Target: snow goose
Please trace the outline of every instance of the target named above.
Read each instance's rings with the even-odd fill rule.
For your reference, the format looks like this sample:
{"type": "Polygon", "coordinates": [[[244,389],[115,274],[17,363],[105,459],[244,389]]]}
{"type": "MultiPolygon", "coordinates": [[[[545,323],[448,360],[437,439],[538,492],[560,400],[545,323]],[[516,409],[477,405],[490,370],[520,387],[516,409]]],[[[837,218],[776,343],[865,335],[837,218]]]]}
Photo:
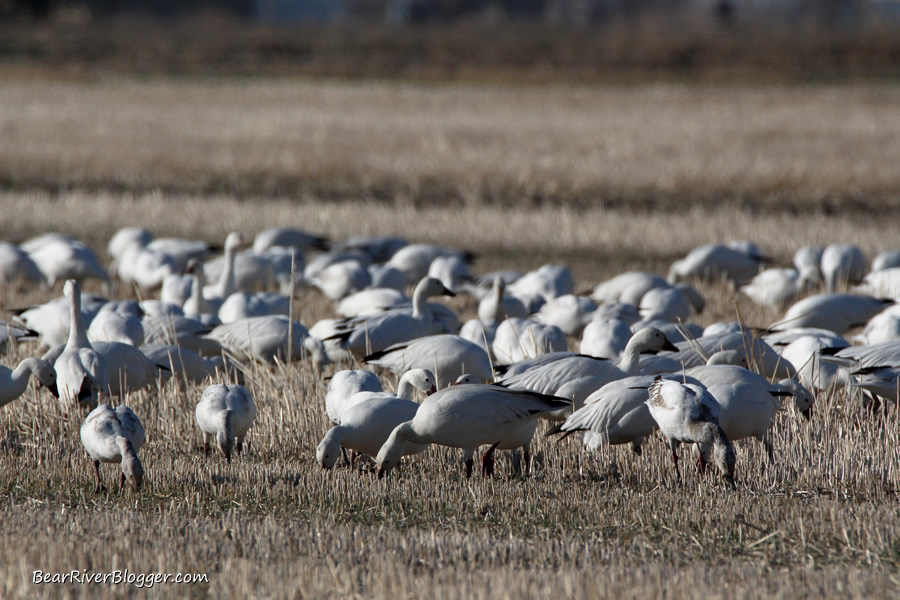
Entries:
{"type": "Polygon", "coordinates": [[[769,330],[779,330],[798,327],[812,327],[826,329],[842,334],[855,327],[861,327],[872,317],[894,303],[893,300],[841,293],[824,293],[803,299],[791,306],[782,319],[770,326],[769,330]]]}
{"type": "Polygon", "coordinates": [[[867,260],[859,247],[852,244],[831,244],[824,249],[821,259],[820,267],[828,292],[834,292],[842,285],[859,283],[865,275],[867,267],[867,260]]]}
{"type": "Polygon", "coordinates": [[[370,264],[368,270],[371,281],[371,287],[376,288],[391,288],[401,292],[406,286],[406,275],[401,271],[389,265],[379,264],[370,264]]]}
{"type": "MultiPolygon", "coordinates": [[[[646,328],[631,336],[620,361],[616,363],[608,360],[580,355],[569,356],[513,374],[504,375],[501,380],[504,386],[514,389],[525,389],[569,399],[573,402],[567,409],[577,410],[582,406],[589,395],[611,381],[638,375],[640,366],[640,354],[675,348],[664,334],[655,328],[646,328]]],[[[564,413],[552,413],[552,420],[563,420],[570,414],[568,410],[564,413]]]]}
{"type": "Polygon", "coordinates": [[[167,277],[178,272],[175,260],[170,255],[163,252],[134,244],[126,248],[115,263],[115,273],[121,281],[127,284],[133,283],[144,289],[154,289],[160,287],[167,277]]]}
{"type": "Polygon", "coordinates": [[[336,425],[341,424],[340,415],[343,409],[350,406],[347,401],[358,392],[383,392],[382,383],[375,374],[369,371],[361,370],[343,370],[335,373],[329,381],[325,398],[325,407],[329,420],[336,425]]]}
{"type": "Polygon", "coordinates": [[[218,311],[218,317],[221,323],[229,323],[247,318],[272,315],[279,315],[288,316],[290,312],[291,299],[287,296],[272,292],[258,292],[254,293],[242,292],[236,292],[228,297],[221,305],[218,311]]]}
{"type": "Polygon", "coordinates": [[[633,333],[628,323],[620,319],[594,319],[585,327],[580,341],[579,350],[582,354],[603,358],[613,359],[619,356],[624,350],[633,333]]]}
{"type": "Polygon", "coordinates": [[[874,258],[871,265],[871,272],[876,272],[882,270],[893,268],[900,267],[900,250],[890,250],[886,251],[883,251],[874,258]]]}
{"type": "Polygon", "coordinates": [[[701,460],[705,460],[708,447],[712,447],[713,459],[723,478],[734,487],[735,456],[733,447],[727,436],[718,423],[719,405],[703,386],[662,379],[658,379],[650,387],[647,403],[650,413],[666,439],[670,447],[675,468],[678,474],[678,459],[677,448],[680,443],[697,443],[701,445],[701,460]]]}
{"type": "Polygon", "coordinates": [[[861,368],[889,366],[891,367],[900,366],[900,340],[864,346],[851,346],[839,349],[831,348],[821,349],[822,360],[827,361],[856,370],[861,368]]]}
{"type": "Polygon", "coordinates": [[[185,316],[199,320],[208,325],[215,325],[220,324],[217,312],[225,300],[221,298],[209,299],[203,293],[207,289],[204,271],[196,261],[192,261],[187,267],[187,274],[191,282],[189,297],[183,302],[182,307],[185,316]]]}
{"type": "MultiPolygon", "coordinates": [[[[810,335],[799,336],[781,349],[781,353],[783,357],[797,368],[799,381],[806,387],[817,390],[829,390],[836,387],[845,387],[849,381],[846,370],[836,364],[821,359],[820,352],[824,349],[832,346],[816,336],[810,335]]],[[[845,343],[836,347],[845,347],[850,344],[845,343]]]]}
{"type": "Polygon", "coordinates": [[[38,265],[32,260],[28,254],[16,246],[5,242],[0,242],[0,282],[9,283],[20,281],[31,283],[45,284],[46,280],[38,265]]]}
{"type": "Polygon", "coordinates": [[[379,478],[398,465],[407,443],[428,445],[433,443],[463,449],[466,463],[467,477],[471,475],[475,450],[481,445],[490,445],[491,449],[483,457],[483,475],[489,474],[493,450],[500,446],[518,447],[522,445],[523,432],[533,434],[537,419],[544,414],[567,406],[569,402],[563,399],[527,391],[516,391],[493,385],[469,385],[448,386],[425,399],[412,419],[397,426],[379,451],[376,460],[379,478]]]}
{"type": "Polygon", "coordinates": [[[22,324],[0,320],[0,354],[2,354],[12,347],[12,345],[20,340],[38,339],[41,335],[37,332],[22,324]]]}
{"type": "Polygon", "coordinates": [[[593,301],[570,294],[566,294],[550,300],[543,304],[535,317],[540,322],[558,327],[568,336],[580,336],[586,325],[591,322],[594,313],[598,307],[593,301]]]}
{"type": "Polygon", "coordinates": [[[76,280],[68,280],[64,286],[64,293],[70,304],[70,333],[64,349],[53,365],[57,375],[57,385],[61,400],[87,404],[92,407],[98,405],[98,395],[108,387],[109,380],[106,363],[102,356],[93,349],[88,339],[82,322],[80,289],[76,280]]]}
{"type": "Polygon", "coordinates": [[[343,261],[328,266],[319,271],[312,277],[305,280],[320,290],[325,296],[332,300],[339,300],[350,294],[360,291],[370,286],[371,282],[371,277],[366,266],[356,261],[343,261]]]}
{"type": "Polygon", "coordinates": [[[142,322],[145,334],[144,344],[175,344],[181,347],[187,348],[204,356],[217,356],[222,353],[223,347],[219,341],[206,337],[213,327],[197,319],[176,315],[166,315],[159,317],[145,316],[142,322]]]}
{"type": "Polygon", "coordinates": [[[435,258],[431,263],[427,272],[427,276],[440,280],[445,287],[456,292],[462,284],[471,280],[472,276],[467,263],[462,255],[443,255],[435,258]]]}
{"type": "Polygon", "coordinates": [[[884,298],[900,298],[900,267],[893,267],[871,272],[867,274],[861,283],[852,289],[853,293],[871,295],[884,298]]]}
{"type": "Polygon", "coordinates": [[[872,403],[868,407],[873,413],[879,409],[884,401],[890,401],[896,403],[900,390],[900,367],[892,366],[867,367],[856,370],[852,374],[853,380],[851,386],[864,390],[871,396],[872,403]]]}
{"type": "Polygon", "coordinates": [[[90,342],[111,341],[120,342],[134,346],[141,346],[144,342],[144,331],[141,319],[144,313],[136,301],[122,301],[120,302],[108,302],[101,307],[91,321],[86,333],[90,342]]]}
{"type": "Polygon", "coordinates": [[[345,297],[339,302],[336,308],[336,312],[343,317],[352,318],[377,314],[391,309],[409,305],[410,299],[400,290],[389,288],[371,288],[360,291],[345,297]]]}
{"type": "Polygon", "coordinates": [[[204,287],[202,291],[203,296],[214,306],[217,308],[225,298],[238,290],[234,273],[235,265],[235,257],[238,249],[245,244],[245,237],[239,232],[230,232],[226,238],[225,243],[225,256],[224,265],[217,283],[204,287]]]}
{"type": "Polygon", "coordinates": [[[860,334],[856,335],[851,338],[856,344],[865,345],[869,345],[887,342],[900,341],[900,305],[894,304],[876,315],[869,320],[860,334]]]}
{"type": "Polygon", "coordinates": [[[502,364],[512,364],[528,358],[549,352],[567,351],[568,345],[567,340],[564,333],[556,326],[543,324],[533,319],[522,319],[508,318],[497,327],[492,344],[492,351],[498,362],[502,364]]]}
{"type": "Polygon", "coordinates": [[[508,293],[521,299],[526,306],[529,314],[537,311],[545,302],[567,294],[573,294],[575,290],[574,278],[569,268],[564,265],[552,265],[548,264],[526,274],[507,286],[508,293]]]}
{"type": "MultiPolygon", "coordinates": [[[[18,310],[18,317],[27,328],[40,334],[41,348],[45,349],[67,342],[71,326],[70,317],[71,309],[69,300],[64,296],[52,300],[44,304],[29,307],[23,310],[18,310]]],[[[81,294],[81,311],[82,323],[89,323],[106,300],[90,294],[81,294]]]]}
{"type": "Polygon", "coordinates": [[[591,298],[597,302],[619,302],[639,306],[644,295],[652,289],[663,289],[670,288],[671,284],[660,276],[643,272],[625,272],[597,285],[591,294],[591,298]]]}
{"type": "Polygon", "coordinates": [[[458,250],[425,244],[409,244],[399,249],[392,255],[387,264],[403,272],[406,276],[408,282],[418,281],[427,276],[430,266],[435,259],[442,256],[455,256],[466,261],[472,256],[458,250]]]}
{"type": "Polygon", "coordinates": [[[110,270],[116,271],[116,264],[124,253],[132,246],[136,246],[142,248],[146,247],[153,239],[153,234],[148,230],[142,227],[133,226],[120,228],[110,239],[107,245],[107,252],[113,259],[113,265],[110,270]]]}
{"type": "Polygon", "coordinates": [[[483,382],[493,379],[490,358],[482,346],[454,334],[441,334],[421,338],[391,346],[382,351],[366,356],[362,361],[399,373],[418,368],[421,369],[430,368],[436,377],[438,388],[448,385],[462,374],[469,372],[476,376],[483,382]]]}
{"type": "MultiPolygon", "coordinates": [[[[259,289],[269,289],[274,287],[276,280],[274,270],[274,262],[268,254],[257,255],[250,250],[243,250],[234,254],[233,271],[234,283],[237,290],[251,291],[259,289]]],[[[224,271],[228,258],[224,255],[206,262],[203,266],[204,274],[208,280],[218,281],[224,271]]]]}
{"type": "Polygon", "coordinates": [[[799,296],[819,281],[820,275],[817,267],[805,267],[803,271],[798,271],[794,269],[774,268],[766,269],[755,275],[749,283],[741,287],[741,291],[757,304],[768,307],[774,310],[782,310],[799,296]]]}
{"type": "Polygon", "coordinates": [[[26,390],[30,376],[34,375],[41,385],[55,391],[56,374],[51,363],[38,358],[28,358],[21,361],[14,371],[5,366],[0,366],[0,408],[21,396],[26,390]]]}
{"type": "Polygon", "coordinates": [[[668,281],[672,284],[691,279],[717,280],[725,278],[738,284],[742,284],[750,280],[760,269],[763,259],[758,253],[748,253],[730,245],[708,244],[696,248],[688,253],[686,257],[673,263],[669,269],[668,281]]]}
{"type": "MultiPolygon", "coordinates": [[[[694,378],[710,390],[716,386],[741,385],[754,386],[774,397],[792,396],[797,411],[806,419],[811,418],[812,410],[815,399],[806,387],[792,379],[784,379],[776,383],[771,383],[768,379],[741,366],[720,364],[712,364],[684,370],[685,375],[694,378]]],[[[742,438],[729,435],[729,439],[733,440],[742,438]]],[[[722,425],[727,434],[729,430],[722,425]]]]}
{"type": "Polygon", "coordinates": [[[144,470],[137,454],[145,441],[145,431],[139,419],[129,406],[119,406],[115,409],[105,404],[97,406],[87,417],[80,428],[80,436],[85,450],[93,461],[96,478],[95,494],[105,489],[100,476],[100,463],[120,463],[122,471],[120,478],[120,489],[124,486],[126,480],[137,490],[142,486],[144,470]]]}
{"type": "MultiPolygon", "coordinates": [[[[799,272],[809,268],[816,270],[820,270],[821,260],[824,248],[812,246],[798,248],[791,259],[795,269],[799,272]]],[[[821,270],[817,279],[821,280],[821,270]]]]}
{"type": "Polygon", "coordinates": [[[175,272],[184,272],[188,265],[192,260],[197,261],[202,261],[209,255],[212,249],[210,245],[203,241],[178,238],[158,238],[150,241],[146,246],[146,249],[168,255],[173,259],[175,272]]]}
{"type": "Polygon", "coordinates": [[[401,308],[392,310],[379,314],[346,321],[341,327],[340,332],[324,339],[340,339],[342,347],[350,351],[355,355],[362,356],[383,350],[392,345],[422,337],[446,332],[444,326],[434,313],[431,306],[427,302],[427,298],[441,294],[451,296],[456,295],[435,279],[426,277],[419,282],[414,291],[412,309],[401,308]]]}
{"type": "MultiPolygon", "coordinates": [[[[642,367],[655,368],[662,368],[670,371],[704,365],[715,353],[723,351],[737,351],[729,364],[737,364],[743,361],[754,366],[766,376],[784,378],[796,376],[796,369],[779,355],[777,351],[764,341],[756,336],[747,328],[715,335],[708,335],[675,344],[679,349],[678,353],[664,354],[648,359],[642,367]]],[[[641,370],[648,374],[652,371],[641,370]]]]}
{"type": "MultiPolygon", "coordinates": [[[[583,444],[590,449],[599,449],[604,442],[610,445],[631,444],[634,454],[641,455],[643,441],[659,427],[650,414],[646,401],[649,397],[649,389],[657,376],[639,375],[611,381],[592,393],[585,399],[583,407],[575,411],[560,425],[551,429],[547,435],[564,432],[565,434],[560,440],[576,432],[584,432],[583,444]]],[[[692,378],[686,378],[680,375],[663,375],[664,379],[689,383],[700,383],[692,378]]]]}
{"type": "Polygon", "coordinates": [[[398,251],[409,244],[407,240],[397,237],[378,237],[356,236],[333,245],[333,250],[341,252],[355,252],[365,254],[372,262],[379,263],[386,263],[398,251]]]}
{"type": "Polygon", "coordinates": [[[496,277],[493,282],[491,293],[480,300],[478,308],[478,319],[486,323],[499,323],[508,318],[524,318],[527,314],[527,310],[522,301],[513,296],[505,294],[506,284],[502,277],[496,277]]]}
{"type": "Polygon", "coordinates": [[[164,344],[143,345],[140,349],[153,364],[158,366],[163,365],[169,369],[167,373],[164,369],[159,375],[177,377],[191,383],[199,383],[209,377],[213,377],[222,366],[220,357],[218,360],[207,359],[186,348],[174,345],[164,344]]]}
{"type": "MultiPolygon", "coordinates": [[[[106,283],[110,281],[109,275],[101,265],[95,253],[89,247],[78,241],[66,237],[46,238],[46,242],[38,244],[31,250],[25,250],[44,275],[50,285],[61,279],[75,279],[81,281],[89,279],[98,279],[106,283]]],[[[23,249],[30,247],[27,243],[22,245],[23,249]]]]}
{"type": "Polygon", "coordinates": [[[327,238],[306,232],[299,229],[287,227],[276,227],[261,231],[255,236],[252,249],[255,254],[261,255],[273,247],[293,248],[301,254],[313,249],[327,251],[330,244],[327,238]]]}
{"type": "MultiPolygon", "coordinates": [[[[375,457],[391,433],[399,424],[411,420],[420,406],[415,402],[397,397],[376,397],[350,407],[342,413],[341,424],[333,427],[326,433],[316,450],[316,460],[323,469],[332,469],[343,450],[352,450],[349,462],[352,468],[356,453],[375,457]]],[[[402,456],[423,452],[428,446],[408,442],[402,450],[402,456]]]]}
{"type": "Polygon", "coordinates": [[[377,398],[395,397],[410,401],[414,401],[414,389],[427,396],[436,391],[436,384],[434,375],[428,369],[413,369],[406,372],[399,380],[396,393],[381,391],[371,391],[361,390],[349,396],[326,398],[326,410],[335,425],[342,424],[343,412],[353,406],[377,398]],[[328,403],[330,399],[332,404],[330,409],[328,403]]]}
{"type": "MultiPolygon", "coordinates": [[[[214,340],[240,360],[245,361],[252,359],[274,363],[276,358],[282,361],[299,359],[306,354],[318,350],[316,346],[304,343],[309,336],[305,326],[282,315],[272,315],[245,319],[217,326],[206,337],[214,340]]],[[[312,355],[313,361],[322,367],[328,359],[323,350],[322,356],[312,355]]]]}
{"type": "Polygon", "coordinates": [[[209,454],[209,436],[214,436],[217,448],[230,463],[233,450],[237,450],[239,455],[242,451],[243,441],[256,417],[257,409],[253,399],[248,390],[240,385],[231,385],[217,384],[206,387],[195,409],[195,416],[199,427],[203,433],[205,455],[209,454]]]}

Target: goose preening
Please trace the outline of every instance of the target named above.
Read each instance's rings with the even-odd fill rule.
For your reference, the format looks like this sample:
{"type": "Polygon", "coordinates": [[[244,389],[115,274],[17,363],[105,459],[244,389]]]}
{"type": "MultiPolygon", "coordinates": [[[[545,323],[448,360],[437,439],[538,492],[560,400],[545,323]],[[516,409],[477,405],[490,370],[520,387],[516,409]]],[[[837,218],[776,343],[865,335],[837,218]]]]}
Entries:
{"type": "Polygon", "coordinates": [[[461,375],[468,372],[476,376],[483,382],[491,380],[493,375],[489,356],[482,346],[454,334],[442,334],[419,338],[412,341],[394,345],[365,357],[363,362],[385,368],[397,373],[402,373],[412,369],[430,369],[437,378],[439,388],[448,385],[461,375]]]}
{"type": "Polygon", "coordinates": [[[412,419],[397,426],[379,451],[376,459],[379,478],[398,465],[408,443],[423,444],[436,444],[464,449],[467,476],[471,476],[475,450],[482,445],[491,446],[482,459],[482,474],[486,476],[492,471],[493,451],[498,448],[517,448],[530,442],[540,416],[569,405],[567,400],[530,391],[518,391],[492,385],[467,384],[447,387],[426,398],[412,419]]]}
{"type": "Polygon", "coordinates": [[[876,314],[894,304],[894,300],[842,293],[825,293],[803,299],[791,306],[781,320],[771,325],[769,330],[777,330],[800,327],[809,327],[827,329],[840,335],[855,327],[862,327],[876,314]]]}
{"type": "MultiPolygon", "coordinates": [[[[397,397],[386,397],[378,396],[357,404],[343,411],[340,425],[335,425],[325,435],[316,450],[316,459],[321,468],[332,469],[343,450],[351,450],[350,466],[354,464],[355,454],[362,454],[372,457],[376,456],[390,434],[399,424],[411,420],[420,406],[415,402],[397,397]]],[[[402,456],[418,453],[427,449],[427,445],[406,443],[402,450],[402,456]]]]}
{"type": "Polygon", "coordinates": [[[438,295],[455,296],[453,292],[449,290],[438,280],[426,276],[417,284],[413,296],[413,305],[411,310],[404,308],[391,310],[378,314],[350,320],[341,325],[339,332],[322,340],[339,339],[342,347],[350,351],[355,355],[362,356],[383,350],[392,345],[435,334],[444,333],[444,325],[435,315],[427,302],[427,298],[438,295]]]}
{"type": "MultiPolygon", "coordinates": [[[[646,328],[634,334],[628,342],[620,360],[616,362],[583,355],[560,356],[558,360],[536,365],[525,370],[508,373],[501,378],[503,385],[515,389],[524,389],[565,398],[572,400],[572,405],[568,408],[576,410],[582,406],[589,395],[611,381],[639,374],[641,353],[675,349],[675,347],[662,332],[654,328],[646,328]]],[[[568,412],[553,414],[553,420],[563,420],[568,416],[568,412]]]]}
{"type": "Polygon", "coordinates": [[[712,450],[713,460],[723,478],[734,488],[735,454],[732,444],[718,422],[719,405],[703,386],[662,379],[657,379],[650,387],[647,403],[650,413],[668,442],[671,451],[674,466],[678,475],[678,455],[677,451],[679,443],[696,443],[701,445],[701,465],[706,461],[710,446],[712,450]]]}
{"type": "Polygon", "coordinates": [[[108,386],[109,380],[106,362],[102,356],[94,350],[88,339],[82,322],[81,305],[81,295],[78,283],[74,280],[68,280],[64,286],[64,293],[70,304],[70,328],[69,337],[64,349],[53,365],[57,375],[57,385],[60,399],[78,404],[84,403],[92,407],[97,405],[99,396],[108,386]]]}
{"type": "Polygon", "coordinates": [[[113,409],[107,404],[98,405],[87,417],[80,428],[80,436],[84,447],[94,464],[96,479],[95,494],[105,489],[100,474],[100,463],[120,463],[122,471],[120,478],[120,488],[124,486],[126,479],[137,491],[142,486],[144,470],[137,453],[143,445],[145,438],[144,428],[132,409],[123,405],[113,409]]]}
{"type": "Polygon", "coordinates": [[[214,436],[216,447],[230,463],[233,452],[236,448],[238,455],[242,452],[243,442],[256,417],[257,409],[254,401],[248,390],[240,385],[215,384],[205,389],[195,410],[196,421],[203,434],[205,455],[209,455],[209,437],[214,436]]]}
{"type": "Polygon", "coordinates": [[[26,390],[30,376],[34,375],[40,384],[56,392],[56,374],[51,363],[38,358],[26,358],[20,362],[16,368],[12,370],[5,366],[0,366],[0,408],[21,396],[26,390]]]}

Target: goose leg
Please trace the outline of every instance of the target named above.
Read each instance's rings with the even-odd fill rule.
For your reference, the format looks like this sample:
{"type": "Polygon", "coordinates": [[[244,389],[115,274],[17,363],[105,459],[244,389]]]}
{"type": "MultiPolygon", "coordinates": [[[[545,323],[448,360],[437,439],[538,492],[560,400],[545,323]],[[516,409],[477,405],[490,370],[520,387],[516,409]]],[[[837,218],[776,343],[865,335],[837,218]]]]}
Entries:
{"type": "Polygon", "coordinates": [[[767,433],[763,441],[765,445],[768,456],[769,462],[770,464],[774,465],[775,461],[774,456],[774,450],[772,441],[770,437],[767,433]]]}
{"type": "Polygon", "coordinates": [[[209,456],[210,450],[209,438],[209,434],[205,433],[203,434],[204,446],[204,456],[207,457],[209,456]]]}
{"type": "Polygon", "coordinates": [[[102,482],[100,475],[100,461],[95,459],[94,463],[94,467],[96,479],[95,493],[100,493],[106,489],[102,482]]]}
{"type": "Polygon", "coordinates": [[[352,469],[358,456],[356,452],[351,450],[349,454],[349,467],[352,469]]]}
{"type": "Polygon", "coordinates": [[[494,471],[494,453],[500,442],[500,440],[491,446],[484,454],[482,458],[482,470],[481,468],[482,477],[492,476],[494,471]]]}
{"type": "Polygon", "coordinates": [[[528,476],[531,474],[531,464],[532,456],[530,450],[530,444],[522,447],[522,459],[524,464],[523,469],[525,475],[528,476]]]}
{"type": "Polygon", "coordinates": [[[472,457],[467,457],[465,461],[466,471],[466,477],[470,479],[473,469],[474,465],[474,461],[472,457]]]}
{"type": "Polygon", "coordinates": [[[343,446],[341,449],[342,455],[344,462],[345,465],[349,467],[352,466],[351,460],[348,458],[348,454],[346,449],[343,446]]]}
{"type": "Polygon", "coordinates": [[[640,437],[633,440],[631,444],[632,448],[634,454],[638,456],[642,456],[642,449],[643,437],[640,437]]]}
{"type": "Polygon", "coordinates": [[[681,477],[680,472],[678,465],[678,457],[677,450],[678,442],[671,440],[670,443],[671,452],[674,466],[678,480],[681,481],[681,477]]]}
{"type": "Polygon", "coordinates": [[[694,447],[697,451],[697,464],[698,470],[701,476],[705,474],[706,468],[706,462],[702,448],[698,444],[694,447]]]}
{"type": "Polygon", "coordinates": [[[119,492],[121,493],[125,486],[126,481],[126,477],[123,471],[121,474],[120,472],[120,483],[119,492]]]}

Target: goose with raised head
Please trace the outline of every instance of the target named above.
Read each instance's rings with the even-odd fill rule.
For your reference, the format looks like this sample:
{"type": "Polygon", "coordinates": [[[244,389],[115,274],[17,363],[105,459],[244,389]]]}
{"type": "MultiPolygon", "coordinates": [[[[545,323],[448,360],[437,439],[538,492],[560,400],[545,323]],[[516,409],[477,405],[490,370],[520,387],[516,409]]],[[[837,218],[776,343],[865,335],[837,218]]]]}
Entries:
{"type": "Polygon", "coordinates": [[[325,339],[340,339],[342,347],[360,357],[383,350],[392,345],[427,336],[446,332],[443,324],[426,301],[430,297],[438,295],[454,296],[455,294],[436,279],[425,277],[415,287],[412,310],[404,308],[391,310],[380,314],[349,320],[342,324],[338,333],[325,339]]]}
{"type": "Polygon", "coordinates": [[[493,377],[489,355],[480,345],[453,334],[442,334],[423,337],[404,343],[393,345],[382,351],[366,356],[363,362],[385,368],[397,373],[402,373],[415,368],[432,369],[439,387],[445,387],[466,371],[474,374],[483,382],[490,381],[493,377]]]}
{"type": "MultiPolygon", "coordinates": [[[[342,412],[340,425],[335,425],[325,435],[316,450],[316,460],[323,469],[332,469],[344,449],[352,451],[349,461],[351,468],[358,453],[374,458],[390,434],[399,424],[411,420],[415,415],[419,407],[418,403],[398,397],[384,397],[378,396],[353,406],[342,412]]],[[[408,455],[424,451],[428,445],[407,443],[401,454],[408,455]]]]}
{"type": "Polygon", "coordinates": [[[243,442],[256,417],[257,409],[254,401],[249,391],[241,385],[231,385],[218,384],[209,386],[205,389],[195,410],[195,417],[199,427],[203,433],[205,454],[209,455],[209,437],[213,436],[217,448],[230,463],[234,449],[240,454],[243,448],[243,442]]]}
{"type": "Polygon", "coordinates": [[[245,237],[239,232],[232,232],[227,235],[225,242],[225,256],[224,265],[219,280],[214,284],[205,286],[202,291],[203,295],[211,305],[217,309],[226,298],[232,294],[238,291],[235,275],[235,257],[239,248],[245,244],[245,237]]]}
{"type": "Polygon", "coordinates": [[[696,443],[701,445],[701,466],[705,463],[711,447],[713,460],[723,478],[734,488],[735,454],[732,444],[719,424],[719,405],[703,386],[658,378],[650,387],[647,405],[651,414],[667,441],[672,454],[673,463],[678,474],[678,457],[677,448],[680,443],[696,443]]]}
{"type": "Polygon", "coordinates": [[[634,334],[629,341],[621,358],[617,363],[604,359],[580,355],[567,356],[554,361],[531,368],[513,375],[504,375],[500,380],[505,386],[515,389],[525,389],[569,399],[573,403],[565,412],[555,413],[550,418],[554,420],[564,420],[570,413],[568,409],[576,410],[582,407],[586,398],[595,391],[612,381],[639,374],[641,353],[649,353],[676,348],[662,332],[654,328],[646,328],[634,334]]]}
{"type": "Polygon", "coordinates": [[[482,475],[487,476],[492,469],[493,451],[499,447],[517,447],[522,445],[526,434],[533,435],[538,417],[571,404],[567,400],[528,391],[517,391],[494,385],[468,385],[448,386],[425,399],[412,419],[397,426],[379,451],[376,460],[379,478],[398,465],[408,443],[423,444],[436,444],[464,449],[467,476],[471,476],[475,451],[479,446],[488,445],[489,449],[482,458],[482,475]]]}
{"type": "MultiPolygon", "coordinates": [[[[362,389],[348,396],[335,394],[330,396],[326,395],[326,411],[331,421],[336,425],[342,424],[343,413],[354,406],[378,398],[399,398],[405,400],[414,401],[415,389],[427,397],[436,391],[435,377],[429,370],[418,368],[407,371],[399,380],[396,393],[384,391],[370,391],[362,389]]],[[[376,387],[367,377],[358,375],[352,370],[341,383],[344,393],[348,392],[355,386],[370,388],[376,387]]]]}
{"type": "Polygon", "coordinates": [[[491,293],[486,296],[479,302],[478,311],[478,317],[482,322],[491,323],[499,323],[508,318],[524,318],[527,314],[527,310],[522,301],[514,296],[505,294],[506,282],[502,277],[495,277],[493,282],[491,293]]]}
{"type": "Polygon", "coordinates": [[[34,375],[41,385],[47,387],[56,393],[56,374],[51,363],[38,358],[28,358],[21,361],[13,371],[5,366],[0,366],[0,408],[21,396],[26,390],[30,376],[34,375]]]}
{"type": "Polygon", "coordinates": [[[108,388],[109,380],[106,362],[102,356],[94,350],[89,341],[82,322],[81,303],[81,295],[78,283],[74,280],[68,280],[64,287],[64,293],[70,304],[70,333],[64,349],[53,365],[57,375],[57,385],[61,400],[84,404],[92,407],[97,406],[99,395],[108,388]]]}
{"type": "Polygon", "coordinates": [[[80,428],[80,436],[85,450],[93,461],[96,478],[95,494],[105,489],[100,474],[100,463],[120,463],[122,471],[120,478],[120,490],[126,481],[136,490],[140,489],[143,483],[144,471],[142,464],[137,454],[145,441],[145,430],[136,414],[127,406],[121,405],[114,409],[107,404],[98,405],[87,417],[80,428]]]}

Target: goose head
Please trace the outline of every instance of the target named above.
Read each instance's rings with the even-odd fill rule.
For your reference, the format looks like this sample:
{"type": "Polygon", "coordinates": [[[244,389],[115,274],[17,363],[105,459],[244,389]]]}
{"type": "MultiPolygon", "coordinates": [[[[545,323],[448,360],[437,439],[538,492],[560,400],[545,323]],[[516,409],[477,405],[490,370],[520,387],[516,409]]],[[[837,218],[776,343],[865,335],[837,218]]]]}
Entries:
{"type": "Polygon", "coordinates": [[[678,352],[679,350],[666,336],[662,331],[654,327],[647,327],[634,334],[628,344],[640,349],[640,353],[651,354],[665,350],[678,352]]]}
{"type": "Polygon", "coordinates": [[[238,232],[230,232],[226,238],[225,245],[225,250],[235,250],[240,248],[248,244],[248,240],[242,233],[238,232]]]}
{"type": "Polygon", "coordinates": [[[398,465],[403,455],[404,441],[404,433],[411,427],[410,422],[406,422],[399,425],[395,428],[380,449],[376,457],[377,476],[379,480],[387,473],[398,465]]]}
{"type": "Polygon", "coordinates": [[[466,373],[459,376],[457,379],[452,385],[477,384],[483,383],[473,374],[466,373]]]}
{"type": "Polygon", "coordinates": [[[748,368],[748,363],[746,353],[743,348],[738,348],[740,349],[724,350],[716,352],[709,357],[706,364],[709,365],[734,365],[748,368]]]}
{"type": "Polygon", "coordinates": [[[341,446],[337,436],[333,433],[336,428],[332,428],[325,436],[316,448],[316,459],[318,464],[324,469],[332,469],[341,453],[341,446]]]}
{"type": "Polygon", "coordinates": [[[424,277],[419,283],[416,288],[416,291],[420,294],[415,294],[426,298],[440,295],[454,297],[455,293],[447,288],[440,280],[433,277],[424,277]]]}
{"type": "Polygon", "coordinates": [[[144,469],[130,441],[126,437],[118,436],[116,441],[120,448],[122,458],[121,463],[122,472],[125,479],[135,490],[139,490],[142,486],[144,474],[144,469]]]}
{"type": "Polygon", "coordinates": [[[402,378],[421,392],[428,396],[436,392],[436,380],[431,371],[424,369],[411,369],[402,378]]]}
{"type": "Polygon", "coordinates": [[[732,488],[736,488],[734,477],[735,473],[736,457],[733,447],[730,443],[725,444],[721,443],[716,443],[713,447],[713,459],[723,479],[730,484],[732,488]]]}
{"type": "Polygon", "coordinates": [[[40,385],[47,388],[58,397],[58,391],[56,385],[57,374],[52,364],[45,360],[39,359],[34,359],[30,369],[32,374],[36,377],[40,385]]]}
{"type": "Polygon", "coordinates": [[[73,279],[70,279],[65,282],[63,290],[64,296],[68,299],[70,303],[78,299],[80,303],[80,287],[77,281],[73,279]]]}
{"type": "Polygon", "coordinates": [[[794,399],[794,404],[796,408],[806,420],[811,419],[815,398],[808,388],[793,379],[785,379],[779,382],[779,386],[792,394],[794,399]]]}

